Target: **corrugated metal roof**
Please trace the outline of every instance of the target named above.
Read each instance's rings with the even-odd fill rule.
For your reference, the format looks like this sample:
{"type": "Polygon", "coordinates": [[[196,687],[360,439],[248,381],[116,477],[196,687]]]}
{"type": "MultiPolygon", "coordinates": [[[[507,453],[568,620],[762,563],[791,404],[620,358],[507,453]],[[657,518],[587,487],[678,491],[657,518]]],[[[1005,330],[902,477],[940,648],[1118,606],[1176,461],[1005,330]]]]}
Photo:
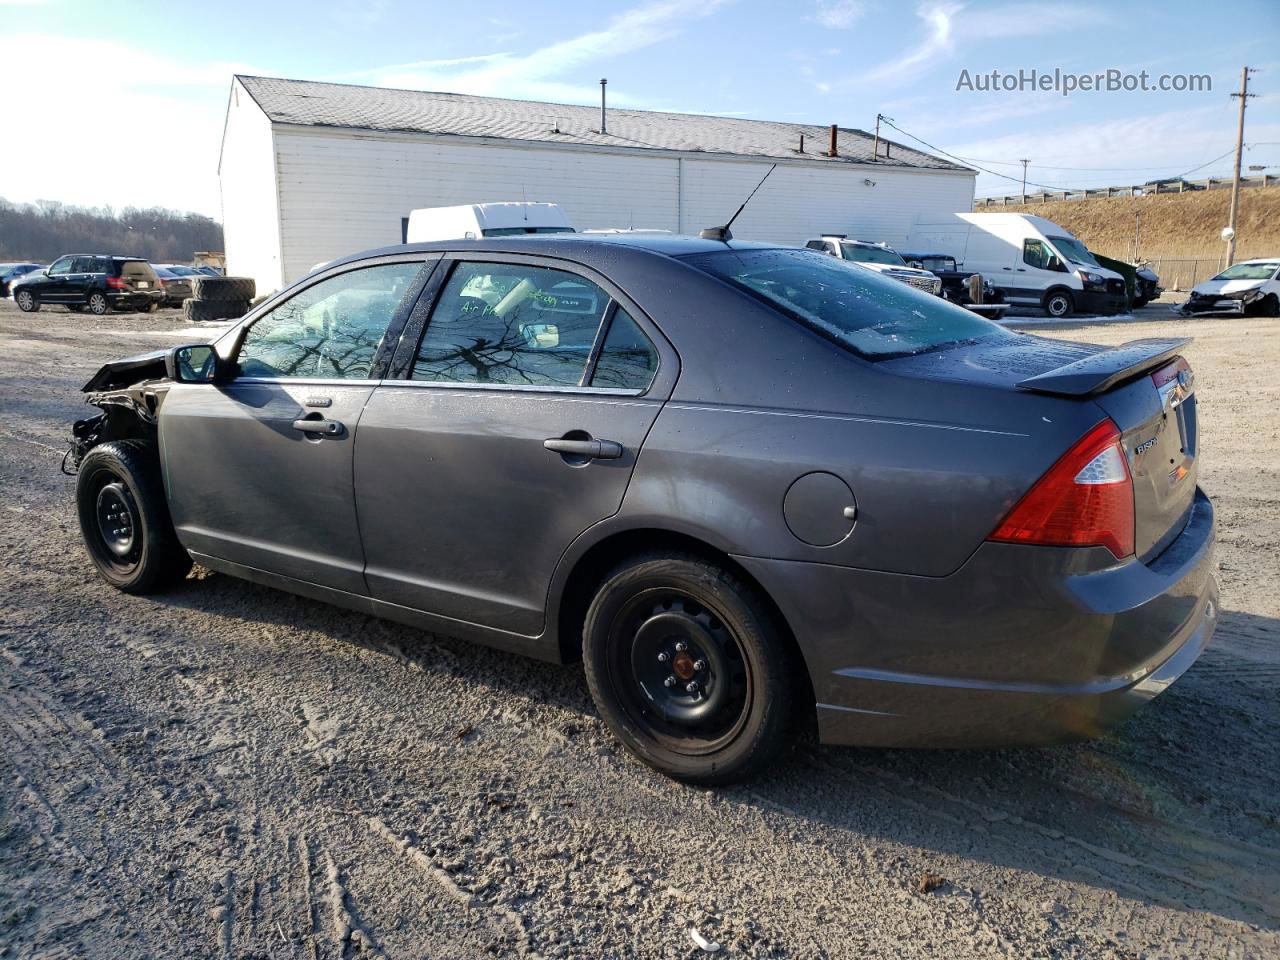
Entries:
{"type": "MultiPolygon", "coordinates": [[[[750,157],[818,160],[833,163],[872,163],[874,138],[863,130],[839,128],[837,158],[823,156],[829,142],[829,127],[715,116],[608,108],[606,135],[599,132],[599,107],[557,104],[448,93],[404,90],[240,75],[238,79],[272,121],[282,123],[552,143],[716,154],[750,157]],[[801,134],[805,139],[805,154],[797,153],[801,134]]],[[[966,170],[960,165],[882,138],[881,143],[890,142],[890,158],[880,164],[943,170],[966,170]]]]}

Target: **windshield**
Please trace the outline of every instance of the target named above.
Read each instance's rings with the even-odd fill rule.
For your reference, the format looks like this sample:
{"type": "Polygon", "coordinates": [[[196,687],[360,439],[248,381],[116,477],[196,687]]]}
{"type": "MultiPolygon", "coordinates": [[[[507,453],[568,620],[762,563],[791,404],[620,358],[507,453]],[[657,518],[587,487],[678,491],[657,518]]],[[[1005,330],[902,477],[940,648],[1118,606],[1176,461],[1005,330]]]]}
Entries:
{"type": "Polygon", "coordinates": [[[1215,280],[1265,280],[1270,279],[1280,267],[1280,262],[1266,262],[1264,263],[1239,263],[1230,267],[1213,278],[1215,280]]]}
{"type": "Polygon", "coordinates": [[[489,228],[482,231],[483,237],[497,237],[533,234],[566,233],[574,233],[574,228],[568,227],[543,226],[536,227],[489,228]]]}
{"type": "Polygon", "coordinates": [[[953,271],[957,269],[955,260],[951,257],[929,256],[909,256],[903,257],[911,264],[918,264],[924,269],[932,272],[947,271],[953,271]]]}
{"type": "Polygon", "coordinates": [[[1062,257],[1074,263],[1098,268],[1102,268],[1083,244],[1076,240],[1060,236],[1049,236],[1048,239],[1062,257]]]}
{"type": "Polygon", "coordinates": [[[869,359],[883,359],[929,351],[950,344],[1005,334],[1003,328],[945,300],[873,272],[809,250],[769,249],[719,252],[682,258],[685,262],[728,283],[830,339],[869,359]]]}
{"type": "Polygon", "coordinates": [[[840,242],[844,259],[859,262],[886,264],[900,266],[906,266],[905,262],[896,252],[873,246],[867,246],[846,242],[840,242]]]}

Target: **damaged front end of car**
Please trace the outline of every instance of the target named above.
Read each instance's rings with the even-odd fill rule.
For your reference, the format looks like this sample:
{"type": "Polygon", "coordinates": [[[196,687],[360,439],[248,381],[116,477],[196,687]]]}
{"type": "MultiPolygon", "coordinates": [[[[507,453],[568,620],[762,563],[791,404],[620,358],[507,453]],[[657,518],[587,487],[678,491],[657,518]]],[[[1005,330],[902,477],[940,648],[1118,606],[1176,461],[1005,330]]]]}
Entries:
{"type": "Polygon", "coordinates": [[[1183,315],[1208,314],[1224,314],[1241,316],[1262,313],[1270,301],[1262,284],[1248,289],[1206,294],[1193,291],[1188,301],[1181,306],[1180,311],[1183,315]]]}
{"type": "Polygon", "coordinates": [[[71,444],[62,462],[62,472],[74,475],[89,451],[99,444],[119,439],[155,439],[158,413],[172,381],[169,370],[170,351],[157,351],[104,364],[82,388],[88,404],[99,408],[100,413],[77,421],[73,424],[71,444]]]}

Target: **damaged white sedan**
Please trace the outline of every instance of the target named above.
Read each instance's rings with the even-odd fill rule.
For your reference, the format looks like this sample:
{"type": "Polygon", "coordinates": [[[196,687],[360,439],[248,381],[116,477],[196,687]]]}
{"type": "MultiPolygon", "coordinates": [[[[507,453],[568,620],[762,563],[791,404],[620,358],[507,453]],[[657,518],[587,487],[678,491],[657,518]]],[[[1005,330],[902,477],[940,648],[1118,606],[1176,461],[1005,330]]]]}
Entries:
{"type": "Polygon", "coordinates": [[[1190,298],[1180,309],[1183,315],[1214,313],[1280,317],[1280,258],[1265,258],[1238,262],[1209,280],[1193,287],[1190,298]]]}

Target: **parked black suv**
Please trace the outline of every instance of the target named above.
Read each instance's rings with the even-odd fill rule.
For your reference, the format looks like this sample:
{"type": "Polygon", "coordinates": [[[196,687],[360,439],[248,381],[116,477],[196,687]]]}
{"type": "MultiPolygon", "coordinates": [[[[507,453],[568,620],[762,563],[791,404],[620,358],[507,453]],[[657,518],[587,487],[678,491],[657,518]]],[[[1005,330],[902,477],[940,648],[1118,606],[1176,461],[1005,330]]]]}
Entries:
{"type": "Polygon", "coordinates": [[[163,303],[165,295],[158,276],[146,259],[105,255],[68,255],[60,258],[43,271],[34,272],[21,279],[13,288],[13,298],[21,310],[31,312],[38,310],[42,304],[62,304],[77,312],[87,308],[92,314],[103,315],[114,309],[154,311],[163,303]]]}

